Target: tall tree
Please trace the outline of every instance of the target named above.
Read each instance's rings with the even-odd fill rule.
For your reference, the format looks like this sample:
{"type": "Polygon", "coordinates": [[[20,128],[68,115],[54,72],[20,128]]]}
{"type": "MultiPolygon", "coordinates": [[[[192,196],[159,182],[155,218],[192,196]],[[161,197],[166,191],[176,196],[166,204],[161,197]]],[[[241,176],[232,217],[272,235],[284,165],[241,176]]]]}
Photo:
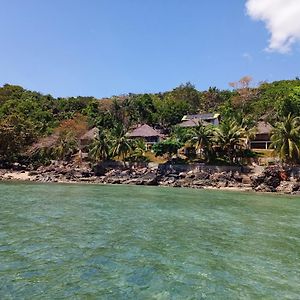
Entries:
{"type": "Polygon", "coordinates": [[[111,154],[111,144],[110,133],[106,130],[101,129],[103,128],[99,128],[99,132],[98,135],[93,141],[90,146],[89,153],[90,158],[94,161],[97,162],[104,161],[110,158],[111,154]]]}
{"type": "Polygon", "coordinates": [[[6,162],[12,162],[17,159],[21,154],[25,153],[29,145],[33,143],[36,137],[34,130],[33,124],[29,121],[19,116],[15,115],[10,115],[0,121],[0,160],[5,163],[6,162]]]}
{"type": "Polygon", "coordinates": [[[38,142],[33,145],[29,151],[30,154],[37,154],[42,151],[43,152],[51,153],[54,158],[65,159],[70,159],[72,155],[79,149],[79,140],[82,135],[87,132],[88,128],[87,117],[77,114],[73,119],[66,120],[61,122],[59,126],[55,129],[53,133],[49,136],[41,138],[38,142]]]}
{"type": "Polygon", "coordinates": [[[169,93],[175,100],[180,101],[184,101],[184,102],[189,104],[191,112],[195,112],[194,113],[198,111],[201,99],[201,95],[200,94],[197,90],[194,85],[189,82],[185,83],[187,84],[182,84],[174,89],[169,93]]]}
{"type": "Polygon", "coordinates": [[[293,88],[288,92],[279,104],[279,115],[280,115],[284,117],[288,116],[290,114],[294,116],[299,116],[300,114],[300,86],[298,86],[293,88]]]}
{"type": "Polygon", "coordinates": [[[231,98],[233,93],[231,91],[225,90],[220,90],[215,87],[209,87],[209,89],[208,90],[203,92],[202,94],[202,98],[200,107],[201,111],[206,112],[212,112],[219,111],[220,107],[220,105],[224,105],[226,101],[227,101],[231,98]]]}
{"type": "Polygon", "coordinates": [[[270,148],[274,148],[276,152],[279,156],[282,161],[286,163],[291,164],[296,163],[300,161],[300,117],[293,117],[290,113],[288,117],[281,122],[277,123],[274,129],[271,138],[272,143],[270,148]]]}
{"type": "Polygon", "coordinates": [[[125,127],[121,124],[120,123],[116,125],[116,127],[111,131],[112,135],[112,157],[121,157],[122,160],[125,164],[125,159],[130,152],[132,151],[133,147],[133,141],[126,136],[126,132],[125,127]]]}
{"type": "Polygon", "coordinates": [[[132,100],[129,107],[130,111],[130,116],[132,120],[136,123],[142,124],[145,123],[151,125],[155,124],[154,123],[156,108],[153,100],[154,96],[149,94],[146,94],[142,95],[135,95],[131,96],[132,100]]]}
{"type": "Polygon", "coordinates": [[[245,135],[246,133],[245,129],[241,126],[234,120],[225,120],[214,130],[214,141],[221,151],[220,155],[225,155],[228,159],[231,164],[235,162],[237,158],[240,154],[242,149],[246,147],[245,135]]]}
{"type": "Polygon", "coordinates": [[[232,97],[232,103],[234,107],[239,109],[244,113],[248,113],[252,101],[253,101],[258,98],[259,89],[253,88],[251,87],[252,77],[248,76],[244,76],[238,81],[229,83],[230,86],[233,87],[236,93],[237,94],[232,97]]]}
{"type": "Polygon", "coordinates": [[[205,126],[202,124],[197,125],[199,126],[194,127],[192,132],[193,136],[191,140],[192,144],[195,146],[196,152],[199,156],[200,159],[207,161],[211,158],[212,154],[212,146],[213,128],[210,126],[205,126]]]}
{"type": "Polygon", "coordinates": [[[163,99],[157,100],[156,101],[155,106],[156,104],[157,114],[157,119],[161,126],[167,130],[170,129],[170,126],[178,124],[181,120],[183,116],[184,115],[189,113],[190,111],[190,105],[186,102],[182,100],[176,100],[172,95],[168,94],[163,97],[163,99]]]}

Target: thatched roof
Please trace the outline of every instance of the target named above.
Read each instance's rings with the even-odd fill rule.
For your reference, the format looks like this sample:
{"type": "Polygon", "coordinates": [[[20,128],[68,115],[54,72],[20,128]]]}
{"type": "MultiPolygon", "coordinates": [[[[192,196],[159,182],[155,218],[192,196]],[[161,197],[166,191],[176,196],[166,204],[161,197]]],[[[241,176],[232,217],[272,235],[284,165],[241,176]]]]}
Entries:
{"type": "Polygon", "coordinates": [[[182,123],[178,124],[178,126],[183,127],[195,127],[201,124],[205,126],[209,124],[208,122],[197,119],[190,119],[192,120],[183,121],[182,123]]]}
{"type": "Polygon", "coordinates": [[[145,124],[141,126],[128,133],[127,134],[128,137],[161,137],[162,135],[157,131],[148,125],[146,124],[145,124]]]}
{"type": "Polygon", "coordinates": [[[272,125],[269,123],[264,121],[261,121],[257,122],[256,126],[257,130],[256,134],[270,134],[273,129],[272,125]]]}
{"type": "Polygon", "coordinates": [[[41,140],[35,143],[28,149],[27,153],[31,155],[42,149],[45,149],[53,147],[57,142],[59,138],[59,136],[57,133],[53,133],[53,134],[47,137],[42,138],[41,140]]]}
{"type": "Polygon", "coordinates": [[[86,140],[90,141],[95,139],[99,133],[99,129],[96,127],[93,128],[88,131],[83,135],[80,138],[80,140],[86,140]]]}
{"type": "MultiPolygon", "coordinates": [[[[37,142],[32,145],[28,150],[27,153],[31,155],[42,149],[47,149],[51,148],[56,145],[56,144],[60,137],[59,132],[55,132],[48,136],[41,139],[37,142]]],[[[94,139],[97,135],[99,133],[99,129],[95,127],[94,127],[81,136],[80,139],[82,141],[90,141],[94,139]]]]}

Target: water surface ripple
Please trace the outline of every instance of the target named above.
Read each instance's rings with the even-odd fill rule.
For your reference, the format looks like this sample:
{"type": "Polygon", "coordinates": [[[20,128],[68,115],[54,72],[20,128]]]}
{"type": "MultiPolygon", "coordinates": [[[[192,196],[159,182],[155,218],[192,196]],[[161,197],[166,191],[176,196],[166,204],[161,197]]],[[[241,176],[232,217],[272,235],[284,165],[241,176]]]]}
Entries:
{"type": "Polygon", "coordinates": [[[300,198],[292,197],[213,191],[125,186],[74,185],[0,183],[0,299],[300,299],[300,198]]]}

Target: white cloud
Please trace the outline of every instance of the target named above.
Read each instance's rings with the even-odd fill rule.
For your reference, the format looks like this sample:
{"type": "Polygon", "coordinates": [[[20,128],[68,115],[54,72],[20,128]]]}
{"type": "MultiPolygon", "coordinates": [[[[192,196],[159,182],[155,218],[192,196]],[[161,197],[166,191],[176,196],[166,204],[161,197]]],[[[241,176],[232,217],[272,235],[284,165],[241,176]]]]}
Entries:
{"type": "Polygon", "coordinates": [[[282,53],[286,53],[290,51],[292,46],[296,41],[300,41],[300,0],[247,0],[246,3],[247,14],[255,20],[259,20],[264,22],[268,30],[271,34],[271,36],[267,50],[272,51],[277,51],[282,53]]]}

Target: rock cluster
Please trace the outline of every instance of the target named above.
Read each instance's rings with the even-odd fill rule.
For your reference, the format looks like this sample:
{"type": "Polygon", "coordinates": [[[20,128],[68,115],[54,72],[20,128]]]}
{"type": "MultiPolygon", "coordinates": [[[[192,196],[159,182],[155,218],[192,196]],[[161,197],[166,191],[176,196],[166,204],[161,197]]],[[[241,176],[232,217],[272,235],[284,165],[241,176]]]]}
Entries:
{"type": "Polygon", "coordinates": [[[186,172],[181,172],[176,170],[169,167],[168,169],[162,170],[158,169],[159,185],[165,186],[182,187],[197,188],[212,187],[216,188],[235,187],[243,187],[242,178],[240,174],[229,171],[230,172],[212,172],[200,170],[193,170],[186,172]]]}
{"type": "Polygon", "coordinates": [[[278,166],[271,166],[273,167],[268,167],[264,169],[264,170],[261,174],[251,177],[251,185],[254,190],[260,192],[277,192],[282,193],[295,194],[300,193],[300,179],[298,176],[294,176],[289,168],[285,168],[278,166]]]}
{"type": "MultiPolygon", "coordinates": [[[[246,186],[243,183],[243,178],[239,173],[235,173],[231,171],[227,172],[213,172],[197,170],[193,170],[186,172],[181,171],[170,165],[162,165],[154,167],[138,167],[125,169],[124,167],[112,168],[106,168],[100,165],[96,167],[92,168],[87,167],[83,168],[78,168],[65,164],[60,165],[54,164],[46,167],[41,167],[28,173],[28,180],[39,182],[83,182],[109,184],[128,184],[154,186],[158,185],[163,186],[179,187],[200,188],[210,187],[219,188],[232,187],[241,188],[246,186]]],[[[7,177],[5,179],[15,179],[7,177]]],[[[1,180],[1,172],[0,177],[1,180]]]]}
{"type": "Polygon", "coordinates": [[[205,170],[196,168],[189,171],[185,171],[170,164],[155,166],[126,168],[121,165],[114,167],[109,167],[101,165],[91,168],[87,166],[80,168],[63,163],[61,164],[56,163],[49,166],[43,167],[27,172],[23,170],[6,170],[0,169],[0,180],[26,180],[40,182],[63,182],[68,183],[77,182],[111,184],[125,184],[155,186],[185,187],[198,189],[203,188],[233,188],[247,190],[252,189],[259,192],[273,192],[295,194],[300,194],[300,175],[289,169],[277,166],[265,168],[261,174],[250,177],[237,171],[225,171],[205,170]]]}

